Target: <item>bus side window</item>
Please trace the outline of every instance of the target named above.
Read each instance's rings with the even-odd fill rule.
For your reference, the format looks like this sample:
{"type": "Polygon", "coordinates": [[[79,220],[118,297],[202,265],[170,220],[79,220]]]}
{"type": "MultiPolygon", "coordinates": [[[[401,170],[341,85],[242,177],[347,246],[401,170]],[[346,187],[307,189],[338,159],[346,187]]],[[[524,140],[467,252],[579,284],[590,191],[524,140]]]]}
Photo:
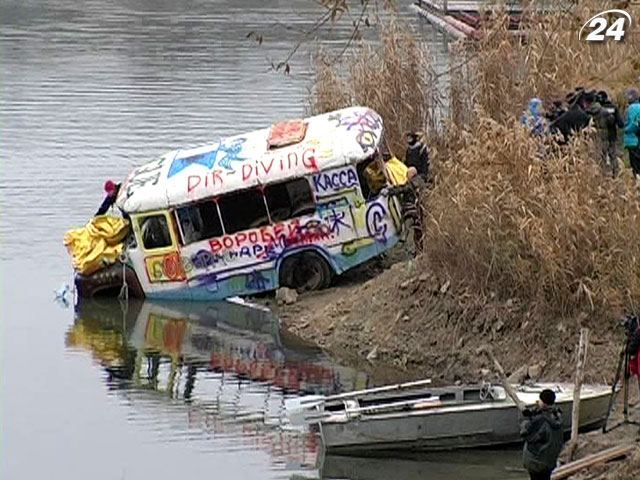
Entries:
{"type": "Polygon", "coordinates": [[[227,194],[218,199],[218,204],[224,227],[226,234],[232,234],[244,230],[258,228],[269,224],[269,218],[266,209],[264,198],[261,191],[257,188],[227,194]]]}
{"type": "Polygon", "coordinates": [[[176,212],[182,235],[183,244],[187,245],[202,240],[222,236],[223,232],[221,223],[215,203],[211,201],[201,202],[201,203],[180,208],[176,212]]]}
{"type": "Polygon", "coordinates": [[[139,220],[139,224],[144,248],[148,250],[168,247],[172,246],[172,242],[167,221],[166,216],[162,214],[155,215],[151,215],[139,220]]]}
{"type": "Polygon", "coordinates": [[[311,189],[308,180],[304,178],[300,178],[289,181],[267,186],[264,191],[269,211],[272,221],[277,222],[281,222],[292,218],[311,214],[315,213],[316,207],[311,189]]]}

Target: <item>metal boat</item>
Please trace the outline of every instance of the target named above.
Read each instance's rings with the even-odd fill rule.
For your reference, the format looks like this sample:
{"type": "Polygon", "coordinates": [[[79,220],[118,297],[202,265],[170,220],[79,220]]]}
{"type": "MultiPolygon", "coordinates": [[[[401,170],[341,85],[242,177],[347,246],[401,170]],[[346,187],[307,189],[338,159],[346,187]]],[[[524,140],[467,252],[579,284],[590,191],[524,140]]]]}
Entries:
{"type": "MultiPolygon", "coordinates": [[[[433,451],[515,444],[520,442],[519,426],[522,415],[513,400],[508,397],[503,387],[489,384],[435,388],[424,388],[427,380],[331,397],[298,400],[298,408],[304,411],[303,418],[309,423],[318,423],[325,451],[337,453],[358,454],[377,453],[387,450],[433,451]]],[[[585,431],[600,428],[605,420],[612,389],[605,385],[583,385],[580,394],[580,430],[585,431]]],[[[564,429],[568,433],[571,428],[571,413],[573,402],[573,384],[540,383],[533,385],[513,385],[518,397],[527,405],[534,405],[542,389],[549,388],[556,392],[556,404],[562,409],[564,429]]]]}

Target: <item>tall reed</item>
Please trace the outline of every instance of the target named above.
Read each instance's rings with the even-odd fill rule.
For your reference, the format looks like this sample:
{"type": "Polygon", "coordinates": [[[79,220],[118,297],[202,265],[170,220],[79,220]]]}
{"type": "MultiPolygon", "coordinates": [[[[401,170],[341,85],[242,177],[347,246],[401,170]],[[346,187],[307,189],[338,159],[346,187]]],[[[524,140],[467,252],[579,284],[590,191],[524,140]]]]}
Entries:
{"type": "MultiPolygon", "coordinates": [[[[570,315],[583,311],[598,313],[634,309],[640,297],[640,190],[635,188],[628,173],[615,180],[605,175],[599,165],[593,130],[584,132],[562,149],[546,139],[534,138],[516,122],[531,97],[538,96],[548,103],[578,86],[607,90],[617,99],[625,88],[637,84],[640,73],[639,37],[630,31],[625,41],[590,44],[577,38],[579,29],[588,18],[604,8],[602,2],[586,1],[568,10],[542,16],[529,11],[525,17],[526,38],[507,31],[507,16],[498,14],[484,26],[482,39],[472,45],[456,45],[450,49],[450,83],[443,89],[422,43],[396,19],[380,25],[380,48],[362,44],[340,64],[326,65],[319,56],[316,83],[312,98],[313,111],[324,111],[355,103],[368,105],[382,114],[393,151],[403,153],[403,132],[422,127],[431,140],[434,183],[426,199],[426,251],[421,260],[423,268],[463,283],[478,295],[505,299],[518,297],[534,309],[551,314],[570,315]],[[435,115],[444,97],[448,97],[446,116],[435,115]]],[[[633,18],[639,18],[639,7],[628,7],[633,18]]]]}

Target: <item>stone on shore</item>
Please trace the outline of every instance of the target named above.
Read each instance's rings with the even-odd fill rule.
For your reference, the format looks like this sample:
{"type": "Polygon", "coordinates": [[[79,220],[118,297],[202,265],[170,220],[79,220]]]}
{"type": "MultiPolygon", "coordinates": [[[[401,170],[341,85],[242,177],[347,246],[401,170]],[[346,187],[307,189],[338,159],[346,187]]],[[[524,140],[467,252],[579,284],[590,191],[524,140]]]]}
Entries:
{"type": "Polygon", "coordinates": [[[277,289],[276,293],[275,298],[278,305],[290,305],[295,303],[298,298],[298,294],[296,290],[285,287],[277,289]]]}

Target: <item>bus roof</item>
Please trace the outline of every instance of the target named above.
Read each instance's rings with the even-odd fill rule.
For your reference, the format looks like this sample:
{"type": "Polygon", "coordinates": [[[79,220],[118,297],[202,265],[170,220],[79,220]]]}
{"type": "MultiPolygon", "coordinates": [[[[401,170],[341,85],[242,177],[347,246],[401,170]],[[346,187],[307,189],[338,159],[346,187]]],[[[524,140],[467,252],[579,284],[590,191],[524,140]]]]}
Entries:
{"type": "Polygon", "coordinates": [[[123,211],[130,213],[169,208],[234,191],[306,175],[314,172],[357,163],[365,159],[375,152],[382,138],[383,122],[378,113],[366,107],[352,107],[304,119],[275,123],[271,127],[222,139],[217,142],[193,148],[175,150],[164,155],[159,159],[136,168],[125,180],[117,198],[117,204],[123,211]]]}

